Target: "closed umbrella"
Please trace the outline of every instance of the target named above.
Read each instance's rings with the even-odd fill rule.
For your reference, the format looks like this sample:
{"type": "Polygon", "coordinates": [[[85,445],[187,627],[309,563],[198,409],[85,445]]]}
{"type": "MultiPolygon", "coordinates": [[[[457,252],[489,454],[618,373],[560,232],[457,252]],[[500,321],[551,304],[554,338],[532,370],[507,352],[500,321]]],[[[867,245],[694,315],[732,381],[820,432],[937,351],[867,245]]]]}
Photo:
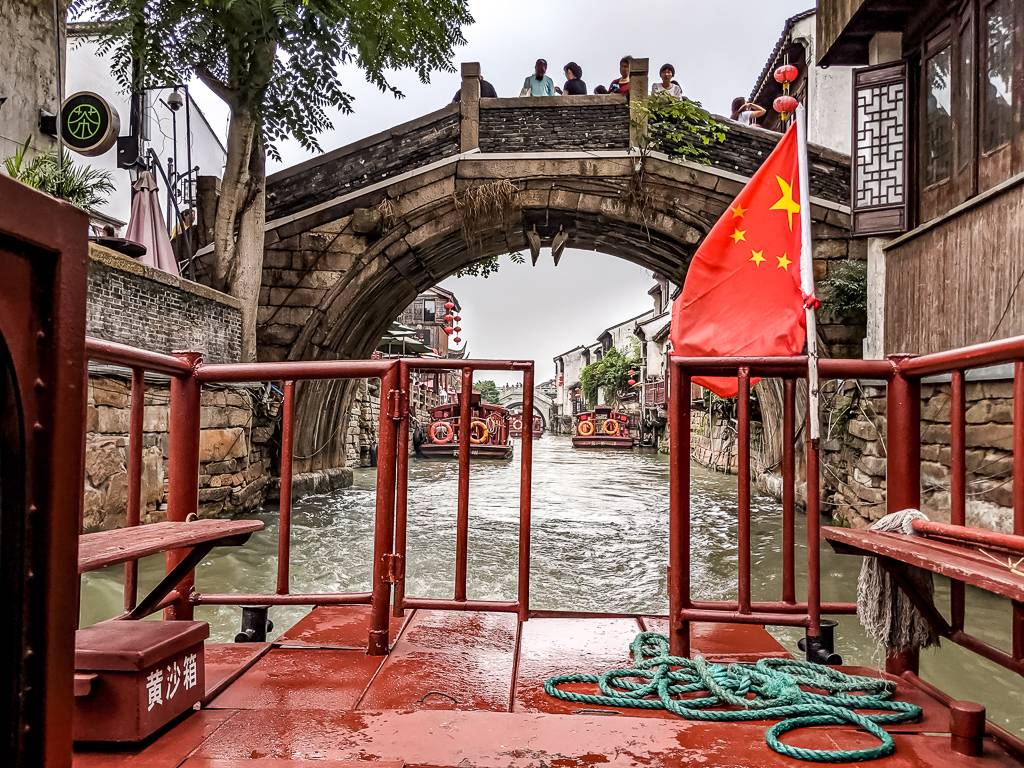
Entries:
{"type": "Polygon", "coordinates": [[[146,253],[138,258],[142,263],[176,275],[180,274],[161,210],[156,179],[151,171],[146,170],[141,172],[133,187],[136,193],[133,197],[131,213],[125,238],[136,242],[146,247],[146,253]]]}

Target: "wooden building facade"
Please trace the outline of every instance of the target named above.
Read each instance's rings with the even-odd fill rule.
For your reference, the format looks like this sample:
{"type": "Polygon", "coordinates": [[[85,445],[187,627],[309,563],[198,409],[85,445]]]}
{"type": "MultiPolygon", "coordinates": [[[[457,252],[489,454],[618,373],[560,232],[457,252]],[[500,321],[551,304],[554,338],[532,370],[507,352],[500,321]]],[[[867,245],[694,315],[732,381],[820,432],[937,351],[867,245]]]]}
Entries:
{"type": "Polygon", "coordinates": [[[852,204],[855,233],[884,238],[884,352],[925,353],[1024,333],[1024,206],[1024,34],[1024,0],[819,0],[817,20],[822,65],[854,65],[853,100],[852,204]]]}

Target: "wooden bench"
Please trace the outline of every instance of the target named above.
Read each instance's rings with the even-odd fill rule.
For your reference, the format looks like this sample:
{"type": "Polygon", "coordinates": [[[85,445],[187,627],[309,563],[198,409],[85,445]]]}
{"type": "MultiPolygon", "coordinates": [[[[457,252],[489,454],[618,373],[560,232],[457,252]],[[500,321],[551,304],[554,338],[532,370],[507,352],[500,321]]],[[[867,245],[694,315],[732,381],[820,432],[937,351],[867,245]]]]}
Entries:
{"type": "MultiPolygon", "coordinates": [[[[1012,568],[1009,563],[996,562],[1008,558],[1002,553],[990,556],[983,553],[989,550],[985,543],[954,543],[946,539],[940,540],[918,535],[912,535],[824,526],[821,533],[837,553],[867,555],[881,558],[884,564],[900,563],[920,568],[1010,599],[1017,602],[1024,602],[1024,567],[1012,568]]],[[[1010,556],[1010,561],[1018,559],[1010,556]]]]}
{"type": "Polygon", "coordinates": [[[155,610],[164,599],[182,580],[215,546],[238,546],[244,544],[253,533],[264,528],[263,522],[252,520],[199,520],[190,522],[163,522],[85,534],[79,536],[78,574],[83,573],[172,550],[185,549],[190,550],[164,578],[125,618],[131,619],[142,618],[155,610]]]}

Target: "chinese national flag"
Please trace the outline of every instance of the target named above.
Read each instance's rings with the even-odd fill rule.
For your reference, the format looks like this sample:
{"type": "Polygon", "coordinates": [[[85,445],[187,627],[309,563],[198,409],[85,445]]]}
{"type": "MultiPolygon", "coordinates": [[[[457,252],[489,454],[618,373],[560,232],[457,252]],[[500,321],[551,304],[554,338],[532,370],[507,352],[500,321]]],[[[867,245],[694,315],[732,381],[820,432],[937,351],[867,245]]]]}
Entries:
{"type": "MultiPolygon", "coordinates": [[[[673,305],[670,335],[673,355],[688,357],[717,356],[781,356],[799,354],[805,343],[806,325],[800,273],[801,234],[797,136],[795,123],[705,238],[691,261],[682,292],[673,305]]],[[[737,396],[736,378],[694,377],[693,381],[724,397],[737,396]]]]}

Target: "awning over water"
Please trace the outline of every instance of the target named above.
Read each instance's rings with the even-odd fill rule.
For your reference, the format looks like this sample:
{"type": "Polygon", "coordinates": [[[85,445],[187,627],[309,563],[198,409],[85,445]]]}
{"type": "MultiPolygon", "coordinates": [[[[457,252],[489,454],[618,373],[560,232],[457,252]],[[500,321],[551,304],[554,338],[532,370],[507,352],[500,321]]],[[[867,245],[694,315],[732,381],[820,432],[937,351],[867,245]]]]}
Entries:
{"type": "Polygon", "coordinates": [[[146,253],[138,258],[141,263],[157,268],[175,275],[179,275],[178,267],[161,209],[156,181],[152,171],[141,171],[133,187],[136,193],[133,197],[130,219],[125,237],[146,247],[146,253]]]}

